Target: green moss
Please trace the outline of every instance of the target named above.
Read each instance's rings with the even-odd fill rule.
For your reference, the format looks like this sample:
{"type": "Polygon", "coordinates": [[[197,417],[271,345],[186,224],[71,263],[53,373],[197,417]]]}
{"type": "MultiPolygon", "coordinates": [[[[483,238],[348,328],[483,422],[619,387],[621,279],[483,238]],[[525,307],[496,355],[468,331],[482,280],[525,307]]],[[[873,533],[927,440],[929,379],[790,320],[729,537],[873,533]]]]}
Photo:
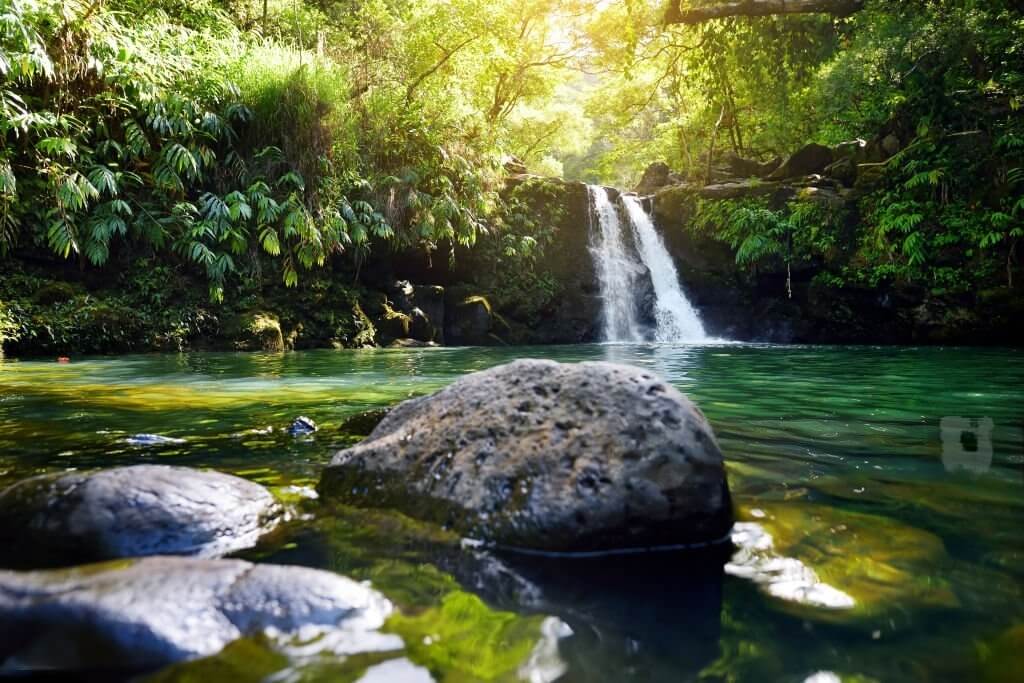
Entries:
{"type": "Polygon", "coordinates": [[[284,342],[280,323],[276,317],[266,314],[256,314],[250,322],[248,328],[251,334],[259,340],[262,350],[276,352],[284,351],[284,342]]]}
{"type": "Polygon", "coordinates": [[[427,667],[443,681],[465,680],[466,676],[490,681],[503,676],[512,677],[522,663],[526,661],[539,637],[542,616],[522,617],[514,613],[492,610],[479,597],[460,591],[453,591],[444,597],[440,605],[414,616],[396,614],[387,622],[385,629],[401,636],[406,643],[408,656],[411,660],[427,667]]]}
{"type": "Polygon", "coordinates": [[[285,344],[280,321],[276,315],[260,311],[242,313],[230,319],[224,325],[223,334],[232,346],[238,350],[258,350],[270,352],[281,352],[285,350],[285,344]]]}
{"type": "Polygon", "coordinates": [[[255,683],[284,668],[289,663],[286,657],[274,651],[261,639],[244,638],[232,642],[216,655],[174,665],[143,679],[147,683],[202,683],[208,681],[222,681],[230,683],[255,683]]]}
{"type": "Polygon", "coordinates": [[[400,337],[408,337],[412,318],[407,314],[392,307],[391,303],[386,300],[383,304],[383,316],[385,320],[393,324],[400,337]]]}
{"type": "Polygon", "coordinates": [[[832,507],[800,503],[775,503],[758,506],[764,516],[753,517],[749,510],[741,508],[738,517],[759,522],[772,535],[775,551],[783,556],[796,558],[814,570],[821,581],[851,596],[856,602],[852,610],[826,613],[819,610],[820,615],[843,619],[846,615],[874,617],[888,614],[897,605],[915,604],[920,607],[949,608],[959,607],[959,601],[948,582],[939,576],[937,568],[952,563],[940,538],[926,531],[900,523],[890,518],[847,511],[832,507]]]}
{"type": "Polygon", "coordinates": [[[377,332],[373,323],[364,311],[359,302],[354,302],[352,310],[358,331],[353,339],[355,347],[372,346],[376,344],[376,340],[377,332]]]}
{"type": "Polygon", "coordinates": [[[17,338],[18,331],[18,327],[14,317],[1,299],[0,302],[0,354],[3,354],[3,345],[8,340],[13,340],[17,338]]]}
{"type": "Polygon", "coordinates": [[[70,283],[59,281],[48,282],[37,290],[32,298],[34,303],[45,306],[62,303],[69,301],[81,294],[81,290],[70,283]]]}

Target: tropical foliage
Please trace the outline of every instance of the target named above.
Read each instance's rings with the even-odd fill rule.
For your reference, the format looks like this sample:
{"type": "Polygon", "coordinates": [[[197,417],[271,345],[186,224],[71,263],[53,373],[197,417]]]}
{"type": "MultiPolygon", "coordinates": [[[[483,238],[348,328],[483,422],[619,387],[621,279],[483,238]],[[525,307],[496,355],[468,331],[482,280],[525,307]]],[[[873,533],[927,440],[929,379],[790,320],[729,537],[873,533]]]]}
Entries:
{"type": "Polygon", "coordinates": [[[0,0],[0,259],[45,258],[107,273],[111,282],[142,258],[200,278],[211,301],[241,296],[264,281],[299,286],[320,269],[355,281],[373,252],[421,251],[434,263],[474,254],[488,273],[529,271],[551,237],[513,194],[502,192],[506,163],[513,155],[534,171],[623,186],[632,185],[648,162],[662,160],[695,185],[707,181],[712,163],[724,151],[759,160],[786,155],[809,141],[829,144],[894,136],[898,148],[860,176],[856,217],[819,216],[819,202],[707,204],[692,227],[732,245],[743,268],[774,261],[824,264],[835,283],[913,281],[939,292],[963,291],[981,282],[1019,285],[1019,245],[1024,229],[1024,14],[1010,0],[866,0],[863,10],[841,18],[825,14],[721,18],[687,24],[665,24],[665,0],[196,0],[0,0]]]}

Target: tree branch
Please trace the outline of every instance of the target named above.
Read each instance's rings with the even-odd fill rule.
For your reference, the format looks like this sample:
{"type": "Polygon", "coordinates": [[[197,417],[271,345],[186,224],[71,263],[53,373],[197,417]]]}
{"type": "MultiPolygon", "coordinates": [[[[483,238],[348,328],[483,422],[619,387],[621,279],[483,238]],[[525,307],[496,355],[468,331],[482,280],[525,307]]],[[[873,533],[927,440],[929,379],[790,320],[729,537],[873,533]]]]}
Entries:
{"type": "Polygon", "coordinates": [[[476,40],[480,36],[471,36],[451,49],[447,49],[442,46],[437,45],[442,52],[442,57],[433,65],[414,79],[407,88],[406,97],[406,101],[410,102],[416,89],[428,78],[436,72],[460,50],[476,40]]]}
{"type": "Polygon", "coordinates": [[[664,24],[696,24],[710,20],[736,16],[765,16],[787,14],[824,13],[840,17],[847,16],[862,9],[864,5],[864,0],[733,0],[701,4],[683,9],[680,0],[671,0],[664,19],[664,24]]]}

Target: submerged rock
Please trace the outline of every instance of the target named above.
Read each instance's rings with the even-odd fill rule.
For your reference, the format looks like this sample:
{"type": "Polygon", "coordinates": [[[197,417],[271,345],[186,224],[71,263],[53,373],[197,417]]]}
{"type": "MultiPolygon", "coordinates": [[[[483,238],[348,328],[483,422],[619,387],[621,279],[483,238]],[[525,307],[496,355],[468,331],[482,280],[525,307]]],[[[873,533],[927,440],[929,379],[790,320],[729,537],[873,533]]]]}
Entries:
{"type": "Polygon", "coordinates": [[[369,436],[379,423],[389,412],[391,408],[372,408],[346,418],[339,426],[339,432],[347,435],[364,437],[369,436]]]}
{"type": "Polygon", "coordinates": [[[321,492],[364,505],[393,506],[415,516],[446,524],[463,534],[505,546],[544,551],[584,552],[699,544],[721,540],[731,528],[732,515],[722,456],[707,420],[689,400],[664,381],[641,369],[601,362],[565,364],[541,360],[523,360],[465,376],[439,392],[399,404],[381,422],[367,440],[336,455],[322,477],[321,492]]]}
{"type": "Polygon", "coordinates": [[[5,563],[15,563],[19,566],[42,566],[158,554],[176,554],[212,557],[250,547],[277,522],[281,509],[267,489],[246,480],[222,473],[158,465],[140,465],[97,472],[75,472],[35,477],[15,484],[0,493],[0,544],[11,550],[5,563]]]}
{"type": "Polygon", "coordinates": [[[311,627],[342,631],[350,653],[401,648],[401,639],[377,632],[393,608],[384,597],[364,585],[329,572],[293,566],[257,565],[237,560],[209,560],[189,558],[150,558],[59,570],[28,572],[0,571],[0,663],[13,670],[94,668],[145,669],[213,654],[237,638],[268,632],[280,635],[311,627]]]}
{"type": "Polygon", "coordinates": [[[437,347],[440,345],[435,342],[431,341],[422,341],[418,339],[410,338],[400,338],[394,340],[386,346],[389,348],[420,348],[437,347]]]}
{"type": "Polygon", "coordinates": [[[311,418],[304,416],[299,416],[293,420],[291,424],[287,429],[288,434],[295,436],[305,435],[314,433],[318,430],[318,426],[311,418]]]}

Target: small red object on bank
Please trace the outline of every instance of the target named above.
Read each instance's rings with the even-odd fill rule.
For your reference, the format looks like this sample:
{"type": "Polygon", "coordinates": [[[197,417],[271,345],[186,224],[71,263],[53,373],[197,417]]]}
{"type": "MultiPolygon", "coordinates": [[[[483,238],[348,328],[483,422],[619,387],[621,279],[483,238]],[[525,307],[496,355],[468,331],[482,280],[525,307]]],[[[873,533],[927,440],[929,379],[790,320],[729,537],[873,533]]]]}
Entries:
{"type": "Polygon", "coordinates": [[[57,362],[60,363],[68,363],[70,362],[70,358],[65,356],[61,356],[57,358],[57,362]]]}

